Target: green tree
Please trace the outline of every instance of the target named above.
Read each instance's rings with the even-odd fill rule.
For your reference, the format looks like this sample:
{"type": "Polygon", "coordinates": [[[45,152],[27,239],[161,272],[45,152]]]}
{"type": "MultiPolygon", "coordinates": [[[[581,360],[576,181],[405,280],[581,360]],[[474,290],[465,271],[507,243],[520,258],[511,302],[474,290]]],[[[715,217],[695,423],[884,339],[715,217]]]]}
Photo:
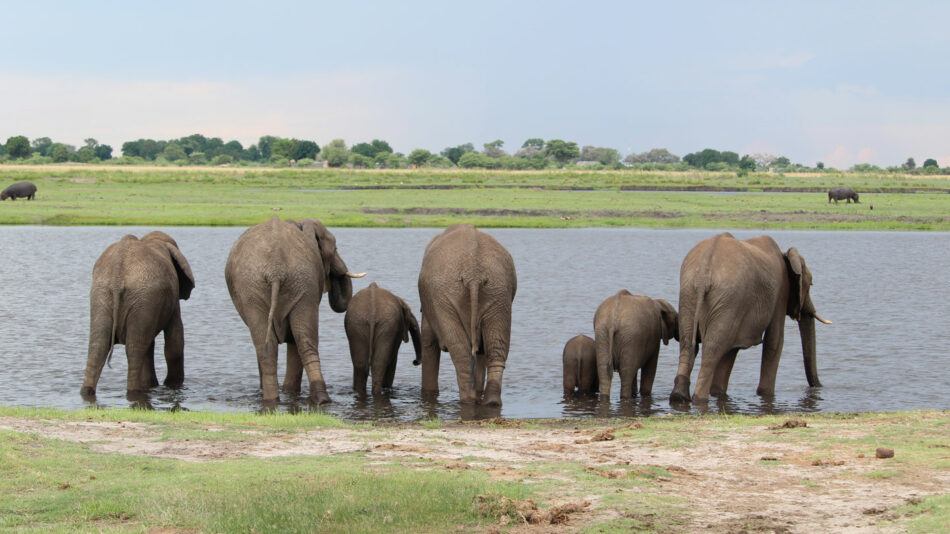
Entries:
{"type": "Polygon", "coordinates": [[[89,148],[90,150],[94,150],[98,145],[99,144],[97,140],[93,138],[88,138],[84,140],[85,147],[89,148]]]}
{"type": "Polygon", "coordinates": [[[58,163],[68,161],[70,153],[66,145],[62,143],[54,143],[50,148],[50,154],[54,162],[58,163]]]}
{"type": "Polygon", "coordinates": [[[6,151],[11,159],[19,159],[28,158],[32,155],[30,143],[27,137],[23,136],[14,136],[8,138],[6,142],[6,151]]]}
{"type": "Polygon", "coordinates": [[[319,151],[319,147],[316,142],[304,140],[293,139],[293,146],[290,153],[290,158],[299,161],[303,159],[315,159],[319,151]]]}
{"type": "Polygon", "coordinates": [[[341,167],[345,165],[349,158],[349,152],[344,148],[331,144],[324,147],[319,156],[326,161],[329,167],[341,167]]]}
{"type": "Polygon", "coordinates": [[[417,167],[421,167],[428,161],[432,154],[427,150],[419,148],[412,151],[407,158],[410,165],[417,167]]]}
{"type": "Polygon", "coordinates": [[[447,158],[454,164],[458,165],[460,158],[466,153],[475,151],[474,147],[472,143],[467,143],[453,147],[447,147],[441,151],[441,155],[447,158]]]}
{"type": "Polygon", "coordinates": [[[539,138],[528,138],[523,144],[521,148],[524,149],[532,147],[538,150],[543,150],[545,144],[543,139],[539,138]]]}
{"type": "Polygon", "coordinates": [[[244,159],[245,153],[242,144],[236,140],[232,140],[222,146],[220,153],[223,155],[227,155],[231,156],[232,160],[237,160],[244,159]]]}
{"type": "Polygon", "coordinates": [[[738,166],[740,170],[746,173],[754,170],[756,166],[755,160],[751,158],[747,153],[738,161],[738,166]]]}
{"type": "Polygon", "coordinates": [[[646,152],[628,155],[624,160],[627,164],[642,163],[651,163],[674,164],[680,162],[680,157],[671,153],[666,148],[655,148],[646,152]]]}
{"type": "Polygon", "coordinates": [[[923,164],[923,168],[934,167],[939,167],[938,163],[935,159],[931,158],[927,158],[923,164]]]}
{"type": "Polygon", "coordinates": [[[906,162],[902,165],[903,168],[908,171],[913,170],[916,168],[916,163],[913,157],[909,157],[906,162]]]}
{"type": "Polygon", "coordinates": [[[260,159],[269,160],[271,155],[271,151],[272,145],[280,139],[274,136],[267,135],[259,138],[259,141],[257,145],[260,155],[260,159]]]}
{"type": "Polygon", "coordinates": [[[107,160],[112,159],[112,147],[108,145],[101,145],[96,146],[94,150],[96,158],[100,160],[107,160]]]}
{"type": "Polygon", "coordinates": [[[351,153],[350,160],[351,165],[355,168],[373,168],[375,167],[373,158],[371,158],[359,153],[351,153]]]}
{"type": "Polygon", "coordinates": [[[544,149],[545,155],[554,159],[563,165],[571,159],[576,158],[580,155],[580,151],[576,142],[568,142],[558,139],[553,139],[546,142],[544,149]]]}
{"type": "Polygon", "coordinates": [[[165,148],[162,153],[164,158],[169,161],[175,161],[189,158],[182,146],[175,142],[170,142],[165,148]]]}
{"type": "Polygon", "coordinates": [[[385,140],[374,139],[368,143],[365,142],[357,144],[351,147],[350,151],[370,158],[375,158],[376,155],[382,152],[387,153],[392,153],[393,151],[390,145],[385,140]]]}
{"type": "Polygon", "coordinates": [[[774,165],[780,167],[786,167],[792,164],[791,163],[789,159],[789,158],[782,156],[780,156],[775,160],[774,165]]]}
{"type": "Polygon", "coordinates": [[[50,148],[53,144],[52,140],[48,137],[39,137],[41,138],[36,138],[31,142],[33,152],[38,152],[42,156],[50,156],[50,148]]]}
{"type": "Polygon", "coordinates": [[[483,154],[489,157],[494,158],[500,158],[508,155],[501,147],[502,147],[504,143],[502,140],[498,139],[488,143],[483,144],[483,154]]]}
{"type": "Polygon", "coordinates": [[[281,138],[276,140],[270,147],[270,156],[267,161],[273,161],[279,159],[291,159],[291,155],[294,145],[293,140],[281,138]]]}
{"type": "Polygon", "coordinates": [[[822,162],[820,161],[816,163],[816,168],[820,170],[823,170],[825,166],[826,165],[822,162]]]}
{"type": "Polygon", "coordinates": [[[95,159],[95,153],[94,149],[88,146],[84,146],[79,148],[75,155],[75,160],[81,163],[88,163],[95,159]]]}

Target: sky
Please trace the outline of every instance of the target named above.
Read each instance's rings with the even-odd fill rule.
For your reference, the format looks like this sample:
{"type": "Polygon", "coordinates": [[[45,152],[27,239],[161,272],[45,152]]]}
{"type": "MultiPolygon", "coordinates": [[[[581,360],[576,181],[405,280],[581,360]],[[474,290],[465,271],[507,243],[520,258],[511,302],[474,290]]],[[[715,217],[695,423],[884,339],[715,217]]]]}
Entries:
{"type": "Polygon", "coordinates": [[[197,133],[250,145],[266,134],[312,140],[322,145],[338,137],[350,144],[384,138],[400,153],[423,147],[434,152],[471,141],[476,147],[500,138],[513,154],[527,138],[559,139],[618,149],[622,155],[663,147],[680,156],[706,148],[783,156],[801,164],[845,168],[860,162],[886,166],[933,158],[950,167],[950,2],[812,1],[648,1],[405,1],[291,2],[287,1],[35,2],[0,0],[4,53],[0,63],[0,143],[11,136],[44,137],[80,147],[89,136],[119,151],[123,142],[141,138],[170,139],[197,133]]]}

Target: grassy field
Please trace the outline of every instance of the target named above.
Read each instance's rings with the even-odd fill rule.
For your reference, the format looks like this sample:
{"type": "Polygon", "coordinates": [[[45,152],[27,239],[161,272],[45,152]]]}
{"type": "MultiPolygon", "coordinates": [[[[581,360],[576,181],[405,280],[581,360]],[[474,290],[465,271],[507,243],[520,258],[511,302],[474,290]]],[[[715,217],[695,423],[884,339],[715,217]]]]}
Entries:
{"type": "Polygon", "coordinates": [[[318,414],[223,414],[113,410],[60,411],[0,407],[0,529],[27,532],[523,532],[830,532],[847,528],[944,533],[950,524],[949,461],[950,412],[933,411],[891,414],[779,416],[681,416],[634,420],[484,421],[471,423],[428,421],[412,424],[350,424],[318,414]],[[877,446],[895,450],[893,459],[874,458],[877,446]]]}
{"type": "Polygon", "coordinates": [[[0,224],[201,226],[210,225],[252,225],[276,214],[284,218],[314,217],[331,226],[368,227],[442,227],[455,222],[470,222],[483,227],[601,227],[605,226],[887,230],[950,230],[950,177],[895,175],[807,174],[783,175],[753,174],[743,177],[721,173],[678,173],[619,171],[557,171],[539,172],[489,171],[383,170],[111,167],[57,166],[40,167],[0,165],[0,185],[28,179],[38,185],[37,200],[0,203],[0,224]],[[846,182],[861,193],[862,204],[827,204],[826,189],[846,182]],[[723,190],[721,194],[690,192],[696,188],[723,190]]]}

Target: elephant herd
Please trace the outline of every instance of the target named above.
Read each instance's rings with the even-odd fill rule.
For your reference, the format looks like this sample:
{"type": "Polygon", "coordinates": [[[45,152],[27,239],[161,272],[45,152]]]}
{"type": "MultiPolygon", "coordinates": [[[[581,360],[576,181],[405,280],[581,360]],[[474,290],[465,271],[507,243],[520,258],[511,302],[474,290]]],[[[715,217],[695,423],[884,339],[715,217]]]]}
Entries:
{"type": "MultiPolygon", "coordinates": [[[[514,262],[508,251],[491,236],[468,224],[451,225],[427,244],[418,278],[422,321],[418,321],[404,300],[374,283],[353,296],[351,279],[365,275],[351,273],[337,251],[335,236],[317,219],[283,220],[276,217],[246,230],[231,247],[224,273],[231,300],[249,331],[256,353],[264,406],[276,405],[280,391],[297,396],[305,371],[312,403],[330,403],[318,352],[318,308],[324,292],[333,311],[345,314],[344,325],[353,365],[353,389],[363,394],[370,376],[374,396],[392,386],[399,344],[412,340],[424,394],[437,394],[441,352],[448,352],[455,368],[461,403],[501,406],[502,380],[510,345],[512,305],[518,287],[514,262]],[[284,381],[278,386],[277,346],[287,344],[284,381]]],[[[594,338],[579,335],[567,342],[563,352],[564,394],[598,393],[608,399],[614,372],[620,372],[621,398],[636,396],[638,371],[640,395],[652,395],[660,343],[680,342],[679,364],[670,401],[700,402],[725,393],[738,350],[763,343],[759,395],[773,395],[786,315],[799,322],[808,384],[818,386],[814,320],[828,323],[817,314],[809,293],[813,277],[795,248],[783,253],[768,235],[740,242],[727,232],[698,243],[686,257],[681,267],[679,312],[665,300],[633,295],[623,289],[603,302],[594,315],[594,338]],[[690,373],[701,343],[702,364],[692,398],[689,393],[690,373]]],[[[80,395],[94,400],[98,381],[115,345],[124,343],[128,360],[127,391],[140,392],[158,385],[154,362],[155,337],[163,332],[167,375],[163,384],[176,388],[184,382],[184,330],[178,301],[188,299],[196,283],[190,267],[173,238],[156,230],[139,239],[129,234],[107,248],[94,264],[90,297],[90,327],[87,363],[80,395]]]]}

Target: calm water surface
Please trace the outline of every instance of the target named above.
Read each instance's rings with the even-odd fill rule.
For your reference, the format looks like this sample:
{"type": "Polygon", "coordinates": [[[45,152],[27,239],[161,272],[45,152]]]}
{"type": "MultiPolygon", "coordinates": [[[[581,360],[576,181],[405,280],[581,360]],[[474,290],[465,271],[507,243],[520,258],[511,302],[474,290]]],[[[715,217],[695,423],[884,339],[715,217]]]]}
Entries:
{"type": "MultiPolygon", "coordinates": [[[[811,293],[819,313],[835,322],[830,326],[817,324],[819,375],[824,387],[812,390],[807,387],[796,323],[789,321],[774,399],[755,396],[761,348],[740,351],[732,376],[728,399],[712,400],[707,409],[739,413],[890,411],[950,407],[950,307],[950,233],[771,232],[783,250],[794,245],[803,254],[816,279],[811,293]]],[[[677,302],[679,265],[690,248],[716,231],[616,229],[540,230],[489,230],[514,256],[520,286],[514,304],[511,349],[504,377],[502,416],[513,418],[539,417],[636,416],[676,413],[667,401],[677,366],[678,343],[662,347],[653,396],[620,403],[616,378],[610,402],[564,400],[561,393],[561,349],[570,336],[592,333],[592,317],[599,303],[620,289],[677,302]]],[[[140,236],[153,228],[111,227],[0,227],[0,281],[0,404],[75,409],[87,406],[79,395],[88,339],[88,293],[93,263],[107,246],[129,232],[140,236]]],[[[144,402],[155,408],[218,411],[251,411],[261,409],[258,371],[250,336],[230,302],[223,276],[227,253],[244,228],[166,228],[189,260],[197,281],[190,300],[181,303],[186,337],[186,382],[179,391],[159,386],[144,399],[127,399],[125,347],[117,346],[111,368],[105,367],[98,388],[98,404],[115,407],[144,402]]],[[[421,401],[419,367],[413,367],[411,345],[402,345],[393,391],[380,399],[360,398],[351,390],[352,370],[340,314],[332,313],[325,299],[321,306],[320,358],[333,402],[326,411],[350,420],[373,418],[411,420],[427,417],[492,416],[499,412],[460,412],[454,368],[447,354],[443,356],[438,400],[421,401]]],[[[370,273],[354,283],[354,292],[374,281],[406,299],[418,316],[417,276],[425,246],[439,229],[334,229],[340,251],[351,270],[370,273]]],[[[156,340],[156,362],[160,381],[165,375],[161,335],[156,340]]],[[[291,410],[306,405],[301,399],[283,399],[280,409],[291,410]]],[[[732,231],[740,240],[762,233],[753,231],[732,231]]]]}

